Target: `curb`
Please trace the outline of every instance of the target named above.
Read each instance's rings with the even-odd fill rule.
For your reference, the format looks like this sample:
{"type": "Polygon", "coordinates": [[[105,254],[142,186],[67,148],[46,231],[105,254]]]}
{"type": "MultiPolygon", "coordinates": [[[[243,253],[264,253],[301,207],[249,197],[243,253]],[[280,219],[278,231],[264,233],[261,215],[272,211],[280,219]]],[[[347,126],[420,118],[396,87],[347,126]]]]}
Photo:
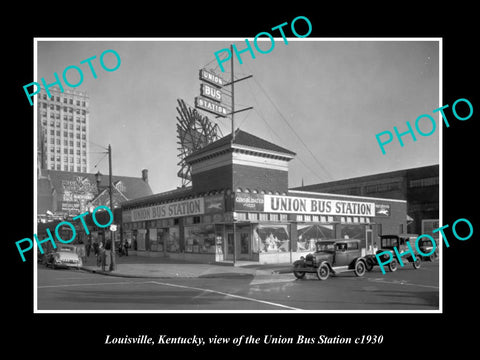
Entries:
{"type": "Polygon", "coordinates": [[[88,272],[95,274],[110,276],[116,277],[133,278],[144,278],[161,279],[182,278],[194,278],[198,276],[186,276],[182,277],[178,276],[171,276],[173,275],[167,276],[168,275],[163,276],[143,275],[125,274],[106,271],[100,270],[91,269],[82,267],[80,270],[88,272]]]}
{"type": "MultiPolygon", "coordinates": [[[[117,273],[108,271],[92,269],[84,267],[82,267],[78,270],[89,272],[95,274],[118,277],[131,278],[140,278],[163,279],[168,279],[191,278],[204,278],[202,279],[211,278],[224,278],[228,279],[235,278],[244,278],[253,277],[256,275],[248,273],[221,273],[215,274],[215,273],[195,275],[184,275],[180,276],[168,275],[137,275],[133,274],[117,273]]],[[[273,271],[271,274],[275,274],[273,271]]]]}

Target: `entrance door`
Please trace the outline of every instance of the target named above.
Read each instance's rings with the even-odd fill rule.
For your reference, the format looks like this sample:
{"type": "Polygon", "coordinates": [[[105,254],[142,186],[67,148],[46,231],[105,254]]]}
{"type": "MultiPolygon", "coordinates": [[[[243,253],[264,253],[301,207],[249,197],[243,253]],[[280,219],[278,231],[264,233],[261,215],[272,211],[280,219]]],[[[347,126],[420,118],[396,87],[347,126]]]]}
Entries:
{"type": "MultiPolygon", "coordinates": [[[[236,228],[236,252],[236,260],[251,260],[251,242],[250,227],[236,228]]],[[[233,231],[227,231],[226,236],[227,234],[226,248],[225,250],[226,260],[233,261],[234,251],[234,235],[233,231]]]]}
{"type": "Polygon", "coordinates": [[[225,253],[226,257],[226,260],[233,260],[234,252],[234,236],[233,232],[227,232],[227,237],[225,253]]]}

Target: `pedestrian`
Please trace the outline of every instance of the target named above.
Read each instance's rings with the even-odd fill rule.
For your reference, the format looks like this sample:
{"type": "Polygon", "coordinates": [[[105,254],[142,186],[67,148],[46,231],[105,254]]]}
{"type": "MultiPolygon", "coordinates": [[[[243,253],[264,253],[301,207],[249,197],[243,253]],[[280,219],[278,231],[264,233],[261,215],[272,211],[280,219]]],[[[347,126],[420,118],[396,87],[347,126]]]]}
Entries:
{"type": "Polygon", "coordinates": [[[125,240],[123,245],[124,249],[124,252],[125,256],[128,256],[128,246],[129,248],[128,242],[129,241],[125,240]]]}
{"type": "Polygon", "coordinates": [[[102,267],[102,270],[104,270],[105,266],[105,250],[103,246],[103,242],[100,242],[98,246],[97,255],[97,266],[102,267]]]}
{"type": "Polygon", "coordinates": [[[98,255],[98,243],[95,241],[93,244],[94,254],[97,258],[98,255]]]}

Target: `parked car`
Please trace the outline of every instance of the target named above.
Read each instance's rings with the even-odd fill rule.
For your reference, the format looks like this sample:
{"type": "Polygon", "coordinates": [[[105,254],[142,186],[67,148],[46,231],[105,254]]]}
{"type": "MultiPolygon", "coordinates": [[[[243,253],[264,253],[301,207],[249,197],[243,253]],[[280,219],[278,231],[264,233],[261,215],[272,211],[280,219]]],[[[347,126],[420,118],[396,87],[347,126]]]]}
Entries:
{"type": "MultiPolygon", "coordinates": [[[[433,245],[430,239],[424,237],[419,240],[418,245],[419,248],[422,253],[427,254],[431,253],[433,249],[433,245]]],[[[434,252],[428,256],[426,256],[420,255],[422,259],[422,260],[427,261],[425,260],[433,261],[437,256],[438,258],[438,242],[439,241],[435,240],[435,245],[436,247],[434,252]]]]}
{"type": "MultiPolygon", "coordinates": [[[[388,234],[380,236],[380,248],[376,253],[378,254],[386,251],[390,252],[390,255],[384,253],[381,257],[382,262],[386,262],[392,257],[392,261],[387,264],[388,269],[392,272],[396,271],[398,267],[397,257],[394,248],[397,248],[398,253],[403,253],[409,250],[407,243],[408,240],[415,255],[415,261],[412,256],[402,256],[401,260],[404,263],[412,263],[414,269],[420,268],[421,264],[422,256],[418,254],[415,249],[415,241],[418,235],[414,234],[388,234]]],[[[376,255],[367,255],[365,259],[367,266],[367,271],[371,271],[375,265],[379,265],[377,260],[376,255]]]]}
{"type": "Polygon", "coordinates": [[[347,271],[353,271],[356,276],[363,276],[366,271],[366,264],[365,260],[361,255],[360,241],[353,239],[334,239],[330,240],[321,240],[316,243],[316,251],[307,255],[294,262],[293,267],[293,274],[299,279],[304,278],[306,273],[316,273],[319,280],[326,280],[331,274],[335,274],[347,271]]]}
{"type": "Polygon", "coordinates": [[[80,268],[83,264],[81,257],[77,254],[76,249],[74,245],[59,245],[57,248],[45,255],[45,261],[44,259],[46,267],[51,266],[53,269],[58,268],[80,268]]]}

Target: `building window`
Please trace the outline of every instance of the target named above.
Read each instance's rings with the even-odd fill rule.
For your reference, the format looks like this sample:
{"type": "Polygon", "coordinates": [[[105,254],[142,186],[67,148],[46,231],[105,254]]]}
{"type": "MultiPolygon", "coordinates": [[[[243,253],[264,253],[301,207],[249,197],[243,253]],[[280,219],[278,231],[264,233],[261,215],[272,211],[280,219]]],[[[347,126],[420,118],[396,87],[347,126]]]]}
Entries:
{"type": "Polygon", "coordinates": [[[81,167],[79,166],[77,166],[77,172],[80,172],[81,171],[81,167]]]}
{"type": "Polygon", "coordinates": [[[64,165],[64,171],[68,171],[68,165],[64,165]]]}
{"type": "Polygon", "coordinates": [[[388,192],[389,191],[399,190],[400,188],[400,183],[398,182],[393,182],[389,183],[379,184],[369,185],[365,186],[365,192],[368,193],[388,192]]]}
{"type": "Polygon", "coordinates": [[[435,176],[437,177],[421,178],[423,179],[410,180],[409,183],[409,188],[422,187],[435,186],[439,184],[439,177],[435,176]]]}
{"type": "Polygon", "coordinates": [[[290,244],[289,225],[254,225],[253,232],[252,252],[257,253],[262,253],[267,252],[271,253],[288,252],[290,249],[290,244]]]}

